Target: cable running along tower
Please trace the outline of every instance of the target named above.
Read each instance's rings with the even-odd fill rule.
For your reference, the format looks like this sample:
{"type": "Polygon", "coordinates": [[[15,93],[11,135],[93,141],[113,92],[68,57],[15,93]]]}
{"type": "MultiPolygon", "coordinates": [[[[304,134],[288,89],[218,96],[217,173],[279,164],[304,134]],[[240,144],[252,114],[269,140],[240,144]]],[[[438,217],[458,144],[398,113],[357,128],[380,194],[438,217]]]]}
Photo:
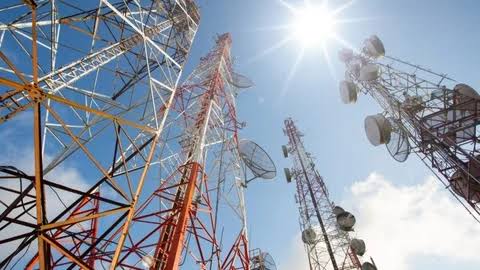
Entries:
{"type": "MultiPolygon", "coordinates": [[[[351,246],[351,240],[348,233],[352,228],[355,222],[355,218],[349,213],[344,211],[340,207],[336,207],[329,198],[328,191],[323,179],[315,168],[315,164],[311,154],[306,151],[302,139],[303,135],[297,128],[293,120],[289,118],[284,121],[285,126],[284,131],[289,140],[288,145],[283,146],[283,152],[285,157],[290,156],[293,162],[292,169],[285,168],[287,182],[295,181],[297,192],[295,196],[295,200],[298,205],[300,217],[300,227],[311,270],[334,270],[363,269],[358,256],[364,254],[365,248],[363,243],[363,251],[359,252],[351,246]]],[[[364,267],[375,267],[372,265],[368,265],[364,267]]],[[[375,268],[364,268],[367,269],[377,269],[375,268]]]]}
{"type": "Polygon", "coordinates": [[[376,35],[365,40],[361,50],[357,52],[347,49],[340,51],[339,57],[346,67],[345,80],[340,83],[340,92],[343,103],[354,103],[359,93],[370,95],[381,107],[384,111],[378,114],[365,117],[365,129],[368,140],[375,146],[384,144],[392,157],[399,162],[404,162],[411,152],[417,154],[421,161],[427,165],[438,178],[477,221],[479,221],[480,207],[480,158],[478,126],[480,117],[480,96],[472,87],[455,81],[443,74],[437,73],[390,56],[386,56],[383,43],[376,35]]]}

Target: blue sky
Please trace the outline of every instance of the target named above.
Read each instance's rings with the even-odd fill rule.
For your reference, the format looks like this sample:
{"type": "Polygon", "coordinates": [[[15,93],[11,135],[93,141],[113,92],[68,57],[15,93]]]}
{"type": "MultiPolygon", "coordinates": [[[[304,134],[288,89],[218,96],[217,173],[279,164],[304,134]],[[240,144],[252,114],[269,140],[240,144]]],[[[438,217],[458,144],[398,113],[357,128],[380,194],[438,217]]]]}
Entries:
{"type": "MultiPolygon", "coordinates": [[[[298,215],[294,201],[295,185],[286,183],[282,168],[291,166],[290,161],[283,159],[280,146],[288,141],[282,131],[284,118],[291,116],[306,135],[304,139],[308,150],[317,158],[317,167],[326,180],[332,200],[349,208],[358,218],[357,232],[367,243],[369,254],[374,257],[380,269],[399,270],[461,269],[466,270],[478,269],[479,259],[476,253],[480,239],[480,229],[437,183],[429,171],[416,157],[412,156],[404,163],[398,163],[391,159],[384,147],[373,148],[368,142],[363,132],[363,120],[366,115],[377,113],[381,110],[370,98],[361,95],[356,105],[343,105],[338,94],[338,83],[345,71],[336,56],[341,46],[334,42],[327,43],[333,69],[329,69],[321,50],[317,48],[309,48],[292,76],[292,70],[300,50],[300,43],[291,42],[267,54],[262,53],[290,34],[287,30],[272,30],[276,26],[291,23],[291,13],[277,0],[260,0],[225,1],[199,0],[202,19],[185,72],[184,77],[195,67],[200,57],[206,54],[213,44],[215,33],[231,32],[233,37],[233,54],[236,60],[236,70],[252,79],[256,85],[238,96],[238,112],[240,120],[248,123],[241,133],[242,137],[254,140],[269,152],[279,171],[277,178],[273,181],[250,183],[246,194],[251,248],[261,248],[271,253],[281,270],[304,269],[305,258],[299,238],[298,215]]],[[[337,27],[337,33],[354,46],[359,46],[365,37],[375,33],[383,40],[388,54],[416,63],[442,73],[447,73],[456,80],[480,89],[480,55],[478,51],[480,40],[478,33],[480,2],[473,0],[456,1],[442,0],[413,1],[357,0],[338,16],[344,19],[362,19],[337,27]]],[[[30,126],[7,122],[0,132],[0,137],[11,136],[19,141],[30,136],[30,126]]],[[[0,144],[5,152],[0,161],[24,158],[27,152],[15,151],[13,147],[0,144]]],[[[88,170],[74,171],[73,175],[88,176],[88,170]]],[[[343,4],[346,0],[329,1],[333,7],[343,4]]],[[[286,1],[293,5],[301,5],[304,0],[286,1]]],[[[30,119],[30,113],[24,113],[25,119],[30,119]]]]}
{"type": "MultiPolygon", "coordinates": [[[[329,70],[320,49],[309,48],[290,81],[286,82],[300,49],[299,43],[292,42],[263,56],[257,57],[288,35],[288,31],[265,29],[291,22],[291,13],[276,0],[211,1],[199,1],[202,9],[202,21],[192,52],[192,59],[206,52],[211,45],[212,36],[216,33],[231,32],[233,36],[233,54],[237,57],[237,71],[248,76],[255,82],[255,86],[238,97],[239,117],[248,123],[242,133],[243,137],[253,139],[268,151],[276,163],[280,173],[274,182],[250,184],[247,192],[250,238],[252,246],[269,250],[281,267],[287,265],[298,233],[297,211],[293,198],[295,187],[286,183],[281,170],[291,164],[282,158],[280,146],[288,141],[282,131],[283,120],[289,115],[298,121],[298,125],[305,134],[307,148],[317,159],[317,167],[325,178],[333,200],[337,202],[349,201],[352,196],[351,188],[354,183],[364,181],[372,172],[376,172],[399,188],[422,185],[430,173],[416,157],[412,156],[404,163],[398,163],[389,157],[385,147],[374,148],[367,142],[363,129],[363,119],[367,115],[379,112],[380,108],[365,96],[360,96],[357,104],[348,106],[341,103],[338,93],[338,81],[343,77],[344,69],[336,56],[340,45],[334,42],[328,42],[328,51],[333,63],[333,75],[329,70]]],[[[478,28],[480,3],[476,1],[410,1],[358,0],[340,14],[340,18],[369,18],[337,27],[337,33],[354,46],[360,46],[363,39],[372,34],[377,34],[384,42],[388,54],[416,63],[442,73],[447,73],[456,80],[480,89],[480,78],[478,74],[480,63],[478,28]]],[[[477,269],[472,261],[449,258],[448,254],[432,255],[427,250],[422,254],[410,254],[408,269],[477,269]]],[[[330,1],[330,6],[338,6],[346,1],[330,1]]],[[[374,235],[363,235],[368,244],[368,239],[374,235]]],[[[303,1],[286,1],[294,5],[303,1]]],[[[446,192],[440,189],[439,193],[447,197],[446,192]]],[[[444,246],[458,243],[443,242],[444,246]]]]}

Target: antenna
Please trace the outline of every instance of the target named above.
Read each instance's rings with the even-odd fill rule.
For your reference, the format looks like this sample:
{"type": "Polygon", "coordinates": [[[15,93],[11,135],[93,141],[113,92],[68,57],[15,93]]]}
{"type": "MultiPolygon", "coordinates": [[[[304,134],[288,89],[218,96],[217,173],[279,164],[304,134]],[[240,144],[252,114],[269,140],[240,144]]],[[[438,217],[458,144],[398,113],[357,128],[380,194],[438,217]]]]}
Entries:
{"type": "Polygon", "coordinates": [[[266,151],[257,144],[252,141],[243,139],[239,143],[238,149],[241,157],[245,165],[252,173],[255,176],[245,182],[247,183],[257,178],[268,179],[273,179],[276,175],[276,168],[274,163],[266,151]]]}
{"type": "Polygon", "coordinates": [[[345,80],[339,84],[340,97],[345,104],[354,103],[359,92],[370,96],[383,108],[383,112],[365,117],[365,131],[368,139],[372,145],[377,146],[384,144],[392,157],[399,162],[404,162],[413,151],[432,171],[476,220],[480,222],[480,153],[479,144],[480,96],[472,87],[462,83],[458,83],[446,76],[385,54],[385,48],[382,41],[374,35],[366,39],[359,53],[344,49],[339,52],[339,59],[346,65],[345,80]]]}
{"type": "Polygon", "coordinates": [[[255,249],[250,251],[250,269],[253,270],[276,270],[277,268],[272,256],[268,253],[267,252],[263,252],[259,249],[255,249]]]}
{"type": "Polygon", "coordinates": [[[304,147],[302,135],[291,118],[284,120],[285,125],[284,132],[289,140],[288,145],[282,146],[282,151],[285,157],[289,156],[293,161],[293,169],[286,168],[285,172],[288,183],[295,181],[297,191],[295,198],[299,210],[301,235],[309,261],[310,269],[341,270],[352,269],[371,269],[368,262],[361,263],[360,257],[364,256],[366,249],[364,241],[350,237],[357,220],[353,214],[336,205],[330,200],[325,182],[316,169],[314,160],[304,147]]]}
{"type": "Polygon", "coordinates": [[[402,162],[406,161],[410,153],[411,149],[410,144],[408,138],[408,134],[401,124],[392,118],[389,118],[388,121],[391,127],[391,131],[390,140],[386,143],[386,147],[391,156],[398,162],[402,162]]]}
{"type": "MultiPolygon", "coordinates": [[[[148,190],[155,189],[149,179],[157,179],[156,185],[165,177],[162,160],[168,156],[159,149],[169,143],[163,140],[165,127],[169,125],[168,115],[172,106],[171,100],[177,95],[178,84],[199,24],[200,18],[198,8],[194,1],[142,1],[136,5],[117,1],[29,1],[15,3],[3,1],[0,16],[0,123],[15,121],[21,113],[31,125],[34,163],[33,174],[16,179],[14,197],[0,217],[3,230],[13,232],[0,241],[10,246],[10,250],[0,256],[0,269],[36,268],[41,269],[61,268],[92,269],[107,261],[110,268],[128,268],[128,264],[140,264],[139,253],[127,258],[139,229],[134,217],[148,190]],[[79,175],[60,173],[65,166],[69,168],[72,163],[78,171],[79,175]],[[71,185],[78,182],[81,174],[84,178],[82,187],[71,185]],[[29,262],[28,254],[35,254],[36,259],[29,262]],[[28,207],[19,207],[28,200],[28,207]],[[30,189],[26,193],[23,184],[30,189]]],[[[4,198],[6,181],[1,181],[0,197],[4,198]]],[[[10,172],[1,171],[2,177],[10,172]]]]}
{"type": "Polygon", "coordinates": [[[231,78],[227,78],[227,81],[232,85],[237,88],[239,88],[243,89],[252,87],[254,84],[249,78],[243,75],[233,72],[232,71],[231,78]]]}

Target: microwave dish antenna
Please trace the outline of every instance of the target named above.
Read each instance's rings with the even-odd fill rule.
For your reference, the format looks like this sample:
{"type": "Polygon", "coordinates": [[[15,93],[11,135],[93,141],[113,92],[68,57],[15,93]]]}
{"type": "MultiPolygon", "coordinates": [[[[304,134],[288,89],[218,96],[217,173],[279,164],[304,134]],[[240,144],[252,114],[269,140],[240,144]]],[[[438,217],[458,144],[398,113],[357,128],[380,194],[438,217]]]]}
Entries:
{"type": "Polygon", "coordinates": [[[274,162],[265,150],[253,141],[244,139],[240,141],[238,147],[240,156],[242,160],[245,165],[252,173],[255,176],[245,182],[247,183],[257,178],[266,179],[273,179],[276,175],[276,168],[274,162]]]}
{"type": "Polygon", "coordinates": [[[245,76],[235,72],[231,72],[231,77],[227,78],[227,82],[237,88],[244,89],[252,87],[255,84],[249,78],[245,76]]]}
{"type": "Polygon", "coordinates": [[[398,162],[402,162],[406,161],[411,151],[411,147],[409,141],[407,132],[402,125],[402,124],[390,117],[388,120],[390,122],[391,130],[390,140],[386,143],[386,147],[391,156],[398,162]]]}

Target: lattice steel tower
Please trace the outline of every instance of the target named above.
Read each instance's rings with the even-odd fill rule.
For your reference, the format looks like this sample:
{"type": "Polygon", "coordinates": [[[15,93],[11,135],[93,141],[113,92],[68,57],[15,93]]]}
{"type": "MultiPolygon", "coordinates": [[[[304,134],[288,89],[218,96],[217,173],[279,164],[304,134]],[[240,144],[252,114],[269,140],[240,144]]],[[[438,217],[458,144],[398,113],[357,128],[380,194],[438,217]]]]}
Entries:
{"type": "Polygon", "coordinates": [[[167,117],[177,94],[178,83],[199,23],[199,12],[193,0],[120,1],[104,0],[92,1],[26,0],[22,1],[1,1],[0,10],[0,122],[15,122],[17,114],[24,111],[32,126],[34,161],[31,168],[14,168],[21,165],[2,166],[0,233],[2,252],[0,268],[56,268],[69,269],[136,268],[144,255],[140,250],[128,257],[143,228],[134,222],[139,205],[146,199],[145,191],[159,185],[169,172],[165,169],[166,163],[161,151],[167,145],[164,132],[170,121],[167,117]],[[62,168],[69,168],[73,163],[83,176],[65,174],[62,168]]]}
{"type": "Polygon", "coordinates": [[[331,269],[336,270],[359,269],[363,268],[357,254],[351,246],[351,240],[348,232],[355,223],[355,218],[349,213],[343,211],[340,207],[336,207],[330,199],[327,188],[321,176],[315,168],[315,164],[311,154],[306,151],[302,139],[303,135],[297,128],[293,120],[289,118],[284,121],[285,126],[284,131],[289,140],[288,145],[282,146],[285,158],[290,155],[293,162],[293,169],[284,169],[288,183],[293,179],[295,182],[297,191],[295,199],[299,209],[300,219],[299,217],[301,231],[311,270],[318,270],[331,269]]]}
{"type": "Polygon", "coordinates": [[[465,84],[460,84],[446,76],[389,56],[385,56],[385,47],[376,35],[365,40],[363,48],[358,52],[348,49],[342,50],[339,55],[341,60],[346,66],[345,80],[340,83],[340,92],[343,103],[354,103],[359,92],[372,96],[385,112],[365,118],[365,128],[369,141],[375,146],[385,144],[390,154],[396,161],[404,162],[412,151],[428,166],[437,177],[474,217],[478,221],[480,210],[480,158],[478,126],[480,117],[480,96],[474,89],[465,84]]]}

